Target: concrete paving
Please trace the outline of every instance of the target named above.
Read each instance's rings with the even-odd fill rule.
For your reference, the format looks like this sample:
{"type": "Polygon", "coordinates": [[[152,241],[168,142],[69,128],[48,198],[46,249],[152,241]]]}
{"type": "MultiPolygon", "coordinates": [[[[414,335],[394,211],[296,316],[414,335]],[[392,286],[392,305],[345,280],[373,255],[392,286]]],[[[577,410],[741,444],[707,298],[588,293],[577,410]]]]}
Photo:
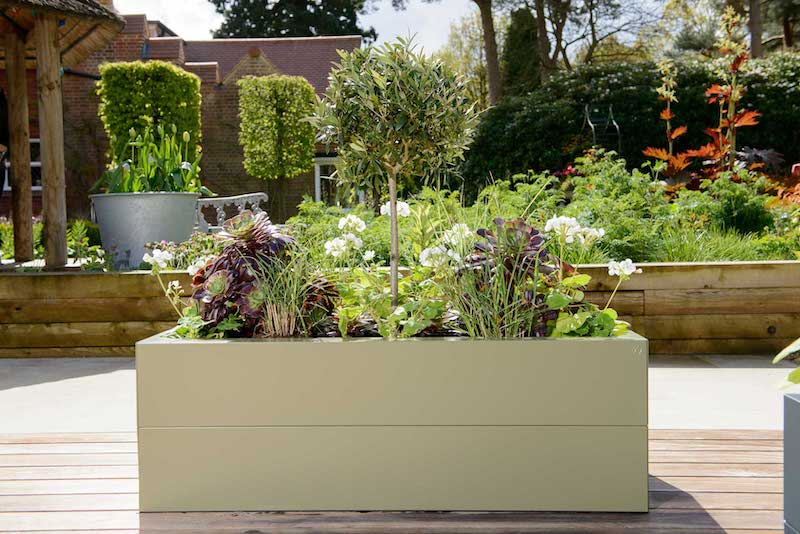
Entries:
{"type": "MultiPolygon", "coordinates": [[[[132,358],[107,358],[63,359],[0,359],[0,433],[87,432],[135,431],[136,426],[135,389],[135,366],[132,358]]],[[[649,386],[651,428],[756,429],[782,429],[782,382],[793,364],[773,366],[768,357],[719,355],[699,357],[671,356],[654,356],[651,360],[649,386]]]]}

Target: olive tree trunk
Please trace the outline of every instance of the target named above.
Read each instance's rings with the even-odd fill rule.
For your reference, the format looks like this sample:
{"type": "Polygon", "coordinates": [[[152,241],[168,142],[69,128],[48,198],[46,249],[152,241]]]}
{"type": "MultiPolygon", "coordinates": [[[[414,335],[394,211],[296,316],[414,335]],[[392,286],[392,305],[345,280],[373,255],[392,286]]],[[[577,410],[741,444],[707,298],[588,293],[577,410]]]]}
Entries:
{"type": "Polygon", "coordinates": [[[399,237],[398,226],[397,203],[397,185],[395,173],[390,173],[389,178],[390,234],[391,232],[390,261],[390,278],[392,301],[392,306],[397,306],[398,302],[399,272],[399,237]]]}

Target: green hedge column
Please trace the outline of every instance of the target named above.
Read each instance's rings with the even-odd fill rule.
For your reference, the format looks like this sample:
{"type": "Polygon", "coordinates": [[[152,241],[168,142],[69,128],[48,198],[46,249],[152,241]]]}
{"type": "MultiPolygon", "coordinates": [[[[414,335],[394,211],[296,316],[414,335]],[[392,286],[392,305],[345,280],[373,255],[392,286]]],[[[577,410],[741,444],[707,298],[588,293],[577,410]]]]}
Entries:
{"type": "MultiPolygon", "coordinates": [[[[200,78],[170,63],[160,61],[107,63],[100,67],[101,80],[98,84],[98,94],[101,99],[99,114],[111,142],[111,155],[125,153],[129,139],[129,131],[132,127],[141,132],[149,125],[176,126],[178,131],[187,131],[195,141],[201,138],[201,111],[200,78]]],[[[188,159],[192,161],[195,156],[193,147],[188,159]]]]}
{"type": "Polygon", "coordinates": [[[248,77],[239,80],[240,140],[244,154],[244,167],[247,173],[264,180],[278,180],[278,194],[271,201],[275,218],[281,221],[286,219],[286,179],[292,178],[311,169],[313,165],[315,145],[315,131],[313,126],[304,120],[314,111],[315,92],[305,78],[292,76],[274,76],[248,77]]]}

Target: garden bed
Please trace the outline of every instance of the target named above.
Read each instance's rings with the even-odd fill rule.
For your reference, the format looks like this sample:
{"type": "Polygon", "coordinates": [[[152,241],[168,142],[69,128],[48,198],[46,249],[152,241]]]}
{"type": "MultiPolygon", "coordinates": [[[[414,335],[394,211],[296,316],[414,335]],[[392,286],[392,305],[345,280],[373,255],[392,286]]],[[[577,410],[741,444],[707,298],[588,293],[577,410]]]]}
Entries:
{"type": "Polygon", "coordinates": [[[140,511],[343,510],[514,510],[647,512],[647,340],[629,332],[621,337],[494,340],[460,338],[350,339],[187,340],[157,336],[136,344],[140,501],[140,511]]]}
{"type": "MultiPolygon", "coordinates": [[[[643,272],[624,283],[614,300],[614,306],[623,318],[632,322],[633,330],[650,339],[650,353],[701,353],[775,353],[800,335],[800,262],[791,261],[661,264],[642,264],[643,272]]],[[[132,356],[134,342],[173,327],[175,316],[155,277],[145,272],[125,273],[29,273],[0,274],[0,357],[45,356],[132,356]]],[[[586,300],[604,304],[617,280],[608,276],[606,266],[587,266],[580,270],[592,277],[586,300]]],[[[165,280],[178,279],[188,288],[189,276],[184,273],[165,273],[165,280]]]]}

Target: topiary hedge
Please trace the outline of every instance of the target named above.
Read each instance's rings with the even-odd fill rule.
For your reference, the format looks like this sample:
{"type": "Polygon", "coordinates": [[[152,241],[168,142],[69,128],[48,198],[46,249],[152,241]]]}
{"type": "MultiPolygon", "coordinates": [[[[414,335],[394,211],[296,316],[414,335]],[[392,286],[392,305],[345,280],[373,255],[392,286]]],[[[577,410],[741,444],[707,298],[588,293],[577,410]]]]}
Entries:
{"type": "MultiPolygon", "coordinates": [[[[564,167],[591,145],[591,133],[583,125],[584,105],[603,106],[613,105],[614,116],[621,128],[622,154],[631,166],[639,166],[646,158],[641,154],[644,147],[664,145],[664,125],[658,118],[662,104],[658,102],[655,89],[660,83],[660,75],[653,63],[594,65],[554,76],[547,84],[526,96],[506,100],[485,113],[473,143],[461,168],[465,183],[465,192],[470,198],[493,178],[498,179],[529,170],[556,170],[564,167]]],[[[780,53],[750,62],[750,70],[742,76],[747,89],[743,104],[762,113],[759,127],[742,129],[739,134],[739,147],[772,148],[783,154],[788,162],[800,162],[800,54],[780,53]]],[[[709,141],[703,130],[717,124],[717,107],[708,104],[704,94],[707,87],[718,80],[712,62],[679,62],[677,103],[672,105],[676,115],[673,125],[688,125],[689,133],[677,142],[677,150],[695,148],[709,141]]]]}
{"type": "Polygon", "coordinates": [[[304,77],[271,75],[262,77],[246,77],[238,81],[239,91],[240,142],[243,148],[245,169],[249,175],[264,179],[291,178],[309,170],[313,165],[315,149],[315,131],[313,125],[303,120],[314,112],[315,91],[304,77]]]}
{"type": "MultiPolygon", "coordinates": [[[[129,129],[134,128],[141,133],[148,125],[168,127],[174,124],[179,132],[187,131],[195,141],[201,138],[201,111],[200,78],[170,63],[160,61],[107,63],[100,66],[101,79],[98,83],[98,94],[101,99],[99,113],[111,144],[110,148],[112,155],[126,152],[129,139],[129,129]]],[[[193,161],[193,152],[188,159],[193,161]]]]}

